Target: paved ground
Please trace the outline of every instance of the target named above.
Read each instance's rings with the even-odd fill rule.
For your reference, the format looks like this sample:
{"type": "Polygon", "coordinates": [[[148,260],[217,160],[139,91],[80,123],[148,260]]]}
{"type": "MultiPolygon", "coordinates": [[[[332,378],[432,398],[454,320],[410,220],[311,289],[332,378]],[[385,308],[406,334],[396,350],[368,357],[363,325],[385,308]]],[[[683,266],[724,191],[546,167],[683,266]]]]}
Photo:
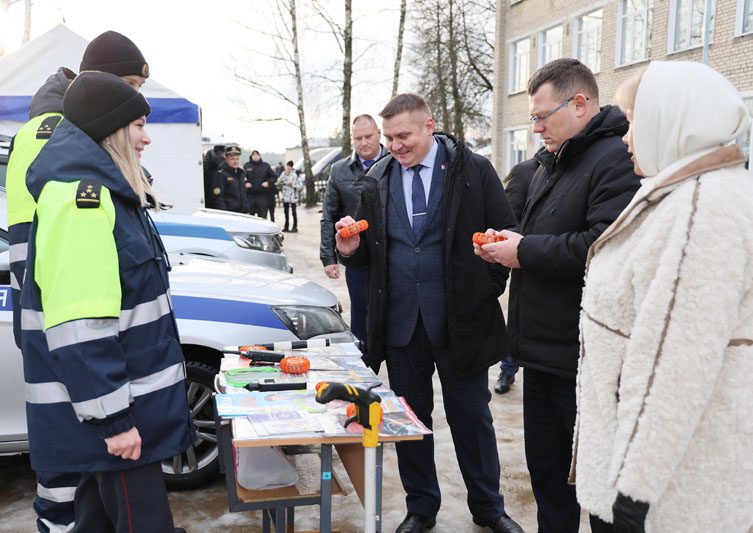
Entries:
{"type": "MultiPolygon", "coordinates": [[[[519,379],[505,396],[493,395],[491,404],[502,468],[501,485],[508,513],[527,531],[536,531],[536,509],[525,464],[522,419],[522,383],[519,379]]],[[[191,532],[256,532],[261,530],[259,513],[228,513],[223,479],[218,478],[211,486],[197,490],[171,493],[170,497],[176,523],[191,532]]],[[[485,531],[473,525],[466,504],[466,493],[456,460],[449,430],[445,421],[439,380],[435,375],[435,455],[443,496],[443,504],[437,519],[436,533],[465,533],[485,531]]],[[[26,458],[0,458],[0,532],[34,532],[34,515],[31,507],[35,485],[34,477],[26,458]]],[[[319,230],[319,210],[301,208],[299,212],[299,234],[286,234],[285,250],[296,273],[321,284],[333,291],[342,303],[348,319],[349,308],[345,279],[331,280],[325,277],[318,258],[319,230]]],[[[405,514],[404,495],[397,473],[394,447],[389,445],[385,448],[383,528],[384,533],[392,532],[405,514]]],[[[343,533],[362,532],[362,508],[352,488],[347,496],[337,496],[333,502],[333,525],[343,533]]],[[[296,527],[300,530],[315,530],[318,523],[318,507],[296,511],[296,527]]],[[[494,367],[489,374],[489,386],[493,386],[498,371],[494,367]]],[[[589,531],[585,513],[582,517],[582,531],[589,531]]],[[[342,479],[347,479],[342,468],[336,465],[342,479]]],[[[282,218],[282,211],[278,209],[278,224],[282,218]]]]}

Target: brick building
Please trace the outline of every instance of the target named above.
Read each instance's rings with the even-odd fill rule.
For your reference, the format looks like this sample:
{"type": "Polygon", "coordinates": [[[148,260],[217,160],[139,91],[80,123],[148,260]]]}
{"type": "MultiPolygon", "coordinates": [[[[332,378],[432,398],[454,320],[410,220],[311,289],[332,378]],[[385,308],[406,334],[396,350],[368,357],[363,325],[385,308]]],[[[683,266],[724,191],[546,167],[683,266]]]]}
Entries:
{"type": "MultiPolygon", "coordinates": [[[[537,68],[558,57],[576,57],[593,69],[600,88],[601,105],[612,102],[617,87],[637,69],[651,60],[701,60],[703,51],[703,31],[706,0],[497,0],[497,18],[495,56],[495,82],[492,161],[502,176],[515,164],[532,156],[541,144],[531,130],[528,114],[527,81],[537,68]]],[[[744,96],[749,107],[753,110],[753,0],[712,0],[711,36],[707,63],[726,76],[744,96]]]]}

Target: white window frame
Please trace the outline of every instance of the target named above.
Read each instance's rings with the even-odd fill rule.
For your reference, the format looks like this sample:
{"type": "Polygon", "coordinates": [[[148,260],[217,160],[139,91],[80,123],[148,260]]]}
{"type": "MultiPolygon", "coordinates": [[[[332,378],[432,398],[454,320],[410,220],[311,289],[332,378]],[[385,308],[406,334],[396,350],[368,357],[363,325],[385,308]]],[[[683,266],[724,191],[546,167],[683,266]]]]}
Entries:
{"type": "Polygon", "coordinates": [[[735,34],[736,37],[742,36],[749,35],[753,34],[753,23],[750,28],[746,33],[743,29],[745,17],[744,8],[745,10],[745,3],[748,2],[749,7],[753,10],[753,0],[737,0],[735,34]]]}
{"type": "Polygon", "coordinates": [[[531,62],[530,58],[531,52],[532,37],[529,35],[510,41],[508,45],[508,67],[509,71],[508,80],[508,94],[515,94],[526,91],[527,83],[531,75],[531,62]],[[524,80],[520,80],[520,86],[516,86],[516,56],[517,44],[525,40],[529,41],[528,42],[527,69],[528,71],[524,80]]]}
{"type": "Polygon", "coordinates": [[[528,150],[529,140],[528,133],[531,127],[525,126],[516,126],[505,129],[505,155],[506,153],[505,163],[506,169],[504,174],[509,174],[512,167],[519,163],[528,159],[528,150]],[[513,145],[515,132],[522,132],[525,134],[525,153],[523,159],[520,161],[513,163],[513,157],[514,147],[513,145]]]}
{"type": "Polygon", "coordinates": [[[598,69],[591,69],[594,74],[601,72],[603,59],[603,54],[602,56],[604,37],[603,33],[604,25],[604,16],[605,10],[603,5],[595,5],[585,11],[582,11],[574,15],[572,25],[572,43],[573,51],[572,56],[591,68],[580,56],[580,26],[582,18],[600,10],[602,11],[602,26],[600,31],[599,46],[598,50],[599,64],[598,69]]]}
{"type": "Polygon", "coordinates": [[[618,67],[633,65],[650,60],[653,23],[654,0],[646,0],[645,19],[644,29],[646,37],[644,45],[644,58],[623,62],[622,59],[625,43],[625,37],[623,34],[623,20],[626,16],[625,9],[625,5],[628,0],[618,0],[617,37],[617,44],[615,52],[615,66],[618,67]]]}
{"type": "Polygon", "coordinates": [[[565,30],[564,23],[562,22],[550,26],[538,32],[537,47],[537,60],[538,68],[543,67],[547,62],[564,57],[564,50],[565,30]],[[551,58],[549,61],[545,61],[545,44],[544,40],[545,34],[549,31],[556,29],[560,27],[561,31],[560,50],[559,56],[551,58]]]}
{"type": "MultiPolygon", "coordinates": [[[[675,48],[675,34],[677,23],[676,19],[678,4],[678,0],[670,0],[669,22],[667,40],[667,53],[670,54],[678,53],[703,47],[703,35],[700,43],[695,45],[683,46],[679,48],[675,48]]],[[[712,13],[711,32],[709,44],[713,44],[715,32],[714,27],[717,21],[716,14],[716,0],[712,0],[712,13]]],[[[702,25],[701,29],[702,35],[704,30],[705,10],[706,0],[698,0],[703,2],[704,6],[704,13],[702,19],[702,25]]],[[[692,8],[688,10],[688,24],[692,19],[692,8]]],[[[692,5],[693,0],[687,0],[692,5]]],[[[688,25],[689,31],[692,27],[688,25]]]]}
{"type": "MultiPolygon", "coordinates": [[[[753,175],[753,122],[752,120],[748,133],[741,136],[743,138],[739,140],[744,144],[746,140],[748,144],[748,171],[753,175]]],[[[749,101],[753,100],[753,90],[748,91],[741,91],[740,94],[744,101],[747,108],[749,101]]]]}

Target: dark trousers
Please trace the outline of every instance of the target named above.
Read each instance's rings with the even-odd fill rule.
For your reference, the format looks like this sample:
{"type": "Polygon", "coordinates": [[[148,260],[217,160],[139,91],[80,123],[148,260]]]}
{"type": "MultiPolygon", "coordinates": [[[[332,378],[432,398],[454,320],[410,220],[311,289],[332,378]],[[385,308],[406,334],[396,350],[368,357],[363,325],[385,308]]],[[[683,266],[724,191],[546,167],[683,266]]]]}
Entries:
{"type": "Polygon", "coordinates": [[[269,194],[267,207],[269,212],[270,220],[275,223],[276,196],[276,193],[271,193],[273,194],[269,194]]]}
{"type": "Polygon", "coordinates": [[[77,486],[81,478],[81,474],[73,473],[60,473],[36,472],[37,478],[37,492],[33,506],[37,516],[37,528],[39,532],[44,533],[63,530],[75,521],[74,497],[77,486]]]}
{"type": "Polygon", "coordinates": [[[73,533],[88,533],[92,532],[111,533],[173,533],[174,526],[160,463],[157,462],[131,469],[112,472],[84,473],[75,494],[76,524],[73,533]]]}
{"type": "Polygon", "coordinates": [[[366,324],[366,286],[368,275],[368,269],[364,268],[359,269],[357,268],[347,267],[345,270],[345,276],[351,304],[350,310],[351,310],[350,323],[351,331],[362,343],[364,349],[362,351],[366,354],[366,343],[367,339],[366,324]]]}
{"type": "MultiPolygon", "coordinates": [[[[286,229],[290,228],[289,223],[289,208],[292,212],[293,223],[292,228],[297,230],[297,203],[285,202],[284,201],[283,206],[284,210],[285,222],[284,228],[286,229]]],[[[274,221],[274,218],[271,219],[274,221]]]]}
{"type": "Polygon", "coordinates": [[[507,354],[500,363],[500,370],[503,372],[513,376],[519,371],[519,366],[515,364],[511,354],[507,354]]]}
{"type": "Polygon", "coordinates": [[[579,531],[580,509],[576,499],[575,487],[567,484],[571,459],[572,443],[576,414],[575,378],[564,378],[529,368],[524,368],[524,422],[526,459],[538,510],[537,516],[540,533],[568,533],[579,531]]]}
{"type": "Polygon", "coordinates": [[[262,218],[266,218],[267,214],[267,195],[263,194],[249,194],[247,198],[249,202],[249,214],[258,216],[262,218]]]}
{"type": "MultiPolygon", "coordinates": [[[[435,347],[430,343],[420,317],[415,331],[407,347],[386,347],[386,357],[390,386],[397,395],[404,396],[418,417],[427,427],[432,428],[433,394],[432,377],[436,365],[441,384],[446,415],[455,447],[455,452],[468,493],[467,502],[473,517],[478,521],[484,523],[493,521],[505,512],[503,498],[499,491],[500,467],[495,432],[489,407],[490,395],[486,370],[459,377],[453,374],[449,347],[435,347]]],[[[433,436],[428,436],[420,441],[396,443],[399,472],[406,495],[407,511],[434,518],[440,508],[441,496],[435,465],[433,436]]]]}

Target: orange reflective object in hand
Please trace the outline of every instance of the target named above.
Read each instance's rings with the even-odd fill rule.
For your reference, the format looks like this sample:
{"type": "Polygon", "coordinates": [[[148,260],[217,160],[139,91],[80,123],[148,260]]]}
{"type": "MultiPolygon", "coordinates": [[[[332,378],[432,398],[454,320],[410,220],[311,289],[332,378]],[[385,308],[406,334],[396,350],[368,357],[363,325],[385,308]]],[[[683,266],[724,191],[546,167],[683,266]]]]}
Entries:
{"type": "Polygon", "coordinates": [[[481,245],[499,242],[506,240],[506,237],[491,234],[487,234],[480,232],[475,232],[472,238],[474,244],[481,245]]]}
{"type": "Polygon", "coordinates": [[[353,224],[340,229],[339,232],[340,237],[345,238],[352,237],[367,229],[368,229],[368,222],[365,220],[359,220],[353,224]]]}

